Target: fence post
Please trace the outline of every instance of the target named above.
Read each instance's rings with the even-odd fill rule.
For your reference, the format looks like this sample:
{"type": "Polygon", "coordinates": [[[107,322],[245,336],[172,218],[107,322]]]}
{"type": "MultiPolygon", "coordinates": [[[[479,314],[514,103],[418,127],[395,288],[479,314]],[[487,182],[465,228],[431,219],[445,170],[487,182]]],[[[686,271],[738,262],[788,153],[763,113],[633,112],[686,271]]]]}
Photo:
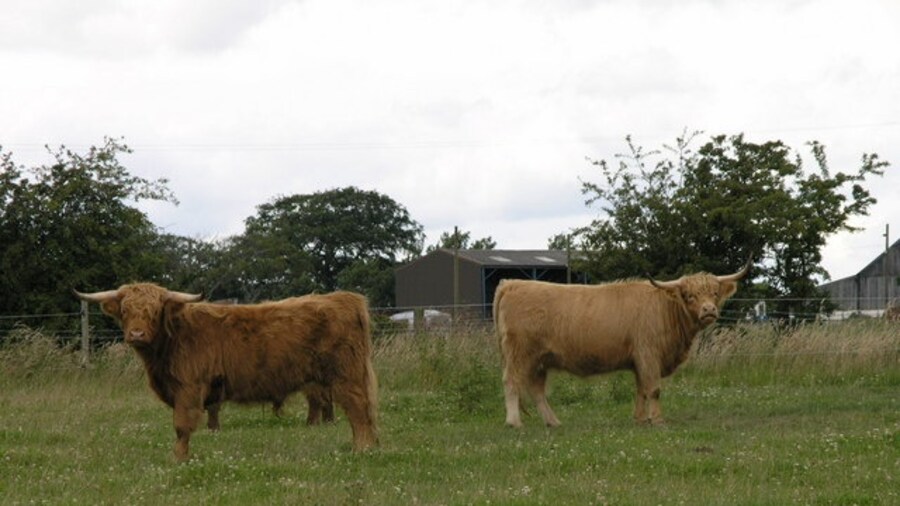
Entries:
{"type": "Polygon", "coordinates": [[[423,334],[426,326],[424,311],[424,307],[416,307],[413,311],[413,325],[414,335],[419,336],[423,334]]]}
{"type": "Polygon", "coordinates": [[[81,302],[80,318],[81,320],[81,338],[82,360],[82,365],[88,365],[90,358],[90,342],[89,321],[88,302],[83,300],[81,302]]]}

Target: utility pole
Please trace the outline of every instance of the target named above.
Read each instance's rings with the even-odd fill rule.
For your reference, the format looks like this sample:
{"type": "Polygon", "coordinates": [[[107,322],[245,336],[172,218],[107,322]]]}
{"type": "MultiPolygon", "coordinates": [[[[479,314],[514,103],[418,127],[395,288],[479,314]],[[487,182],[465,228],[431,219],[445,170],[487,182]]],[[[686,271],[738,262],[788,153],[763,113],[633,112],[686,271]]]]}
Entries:
{"type": "Polygon", "coordinates": [[[454,225],[454,247],[453,270],[453,278],[452,282],[453,286],[453,305],[451,319],[451,334],[455,335],[458,315],[457,312],[457,307],[460,301],[459,284],[459,250],[460,244],[458,227],[454,225]]]}
{"type": "Polygon", "coordinates": [[[889,290],[890,286],[889,271],[890,264],[889,259],[890,248],[889,237],[889,224],[886,224],[884,236],[885,238],[885,252],[883,260],[883,279],[884,281],[885,311],[887,311],[890,301],[889,290]]]}

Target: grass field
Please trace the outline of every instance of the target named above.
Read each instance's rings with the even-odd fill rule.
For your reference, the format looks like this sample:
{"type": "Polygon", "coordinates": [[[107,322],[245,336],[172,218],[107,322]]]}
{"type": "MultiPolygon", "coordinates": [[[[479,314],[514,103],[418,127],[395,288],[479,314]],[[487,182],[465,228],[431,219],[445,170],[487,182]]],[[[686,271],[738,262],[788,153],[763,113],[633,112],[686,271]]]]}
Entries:
{"type": "Polygon", "coordinates": [[[38,333],[23,331],[0,349],[0,503],[9,504],[684,504],[900,504],[900,327],[879,321],[859,321],[823,326],[811,325],[787,331],[764,326],[721,329],[703,335],[685,366],[663,384],[662,404],[668,423],[663,427],[635,426],[631,420],[633,379],[626,371],[582,381],[561,373],[551,377],[550,401],[564,425],[547,430],[532,407],[522,430],[505,428],[496,338],[480,330],[453,336],[393,336],[377,340],[376,366],[380,377],[381,448],[360,455],[350,452],[350,430],[341,412],[333,425],[306,428],[303,396],[290,399],[284,418],[273,417],[269,407],[226,405],[220,433],[200,429],[191,440],[193,459],[183,465],[173,462],[172,412],[151,394],[140,367],[130,350],[114,347],[95,357],[90,367],[80,367],[77,355],[58,348],[38,333]]]}

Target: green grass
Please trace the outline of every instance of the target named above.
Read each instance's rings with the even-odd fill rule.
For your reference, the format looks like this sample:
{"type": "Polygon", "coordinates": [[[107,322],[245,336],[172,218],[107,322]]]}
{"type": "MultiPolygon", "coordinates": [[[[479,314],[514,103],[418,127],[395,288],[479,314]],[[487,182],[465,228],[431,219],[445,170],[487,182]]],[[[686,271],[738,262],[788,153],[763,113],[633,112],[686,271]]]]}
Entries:
{"type": "Polygon", "coordinates": [[[505,428],[495,338],[479,331],[451,338],[434,336],[380,338],[377,344],[376,364],[381,384],[381,448],[360,455],[350,451],[350,429],[340,411],[336,425],[306,428],[303,397],[289,400],[284,418],[273,417],[268,406],[225,406],[219,434],[200,429],[191,440],[193,458],[185,464],[174,463],[172,413],[150,393],[139,365],[128,350],[112,349],[82,369],[78,356],[56,348],[36,332],[0,349],[0,498],[3,504],[554,504],[900,504],[900,329],[872,321],[823,327],[812,326],[785,333],[757,327],[723,330],[703,336],[688,363],[663,385],[662,404],[668,422],[664,428],[637,426],[631,422],[633,380],[627,371],[584,380],[559,373],[551,377],[550,401],[564,425],[548,430],[529,404],[523,430],[505,428]]]}

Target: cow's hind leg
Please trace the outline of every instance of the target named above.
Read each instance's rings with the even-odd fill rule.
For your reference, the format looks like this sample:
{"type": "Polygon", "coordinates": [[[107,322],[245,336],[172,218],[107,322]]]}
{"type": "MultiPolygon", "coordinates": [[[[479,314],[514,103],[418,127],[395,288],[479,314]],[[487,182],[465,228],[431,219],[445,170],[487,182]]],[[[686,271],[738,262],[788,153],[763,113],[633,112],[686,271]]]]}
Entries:
{"type": "Polygon", "coordinates": [[[353,435],[353,446],[356,451],[364,450],[376,446],[378,442],[376,426],[373,417],[374,410],[370,404],[367,388],[362,383],[352,384],[335,384],[332,393],[334,400],[345,412],[350,423],[353,435]]]}
{"type": "Polygon", "coordinates": [[[220,427],[219,416],[219,412],[221,407],[221,403],[215,403],[207,406],[207,426],[209,430],[214,431],[218,431],[220,427]]]}
{"type": "Polygon", "coordinates": [[[326,387],[323,387],[322,394],[320,398],[320,406],[322,414],[322,421],[325,423],[329,423],[334,422],[334,408],[332,394],[330,389],[326,387]]]}
{"type": "Polygon", "coordinates": [[[322,422],[329,423],[334,421],[334,414],[333,401],[330,388],[323,386],[312,386],[305,391],[308,407],[307,425],[316,425],[322,422]]]}
{"type": "Polygon", "coordinates": [[[315,395],[310,393],[307,396],[308,414],[306,424],[310,426],[319,424],[321,420],[322,408],[320,400],[315,395]]]}
{"type": "Polygon", "coordinates": [[[556,427],[560,425],[560,422],[551,408],[547,400],[546,394],[547,370],[539,370],[532,378],[529,384],[529,390],[536,404],[536,406],[546,426],[551,427],[556,427]]]}
{"type": "Polygon", "coordinates": [[[520,382],[513,378],[508,368],[505,368],[503,375],[504,390],[506,413],[506,425],[517,428],[522,426],[520,410],[520,382]]]}

